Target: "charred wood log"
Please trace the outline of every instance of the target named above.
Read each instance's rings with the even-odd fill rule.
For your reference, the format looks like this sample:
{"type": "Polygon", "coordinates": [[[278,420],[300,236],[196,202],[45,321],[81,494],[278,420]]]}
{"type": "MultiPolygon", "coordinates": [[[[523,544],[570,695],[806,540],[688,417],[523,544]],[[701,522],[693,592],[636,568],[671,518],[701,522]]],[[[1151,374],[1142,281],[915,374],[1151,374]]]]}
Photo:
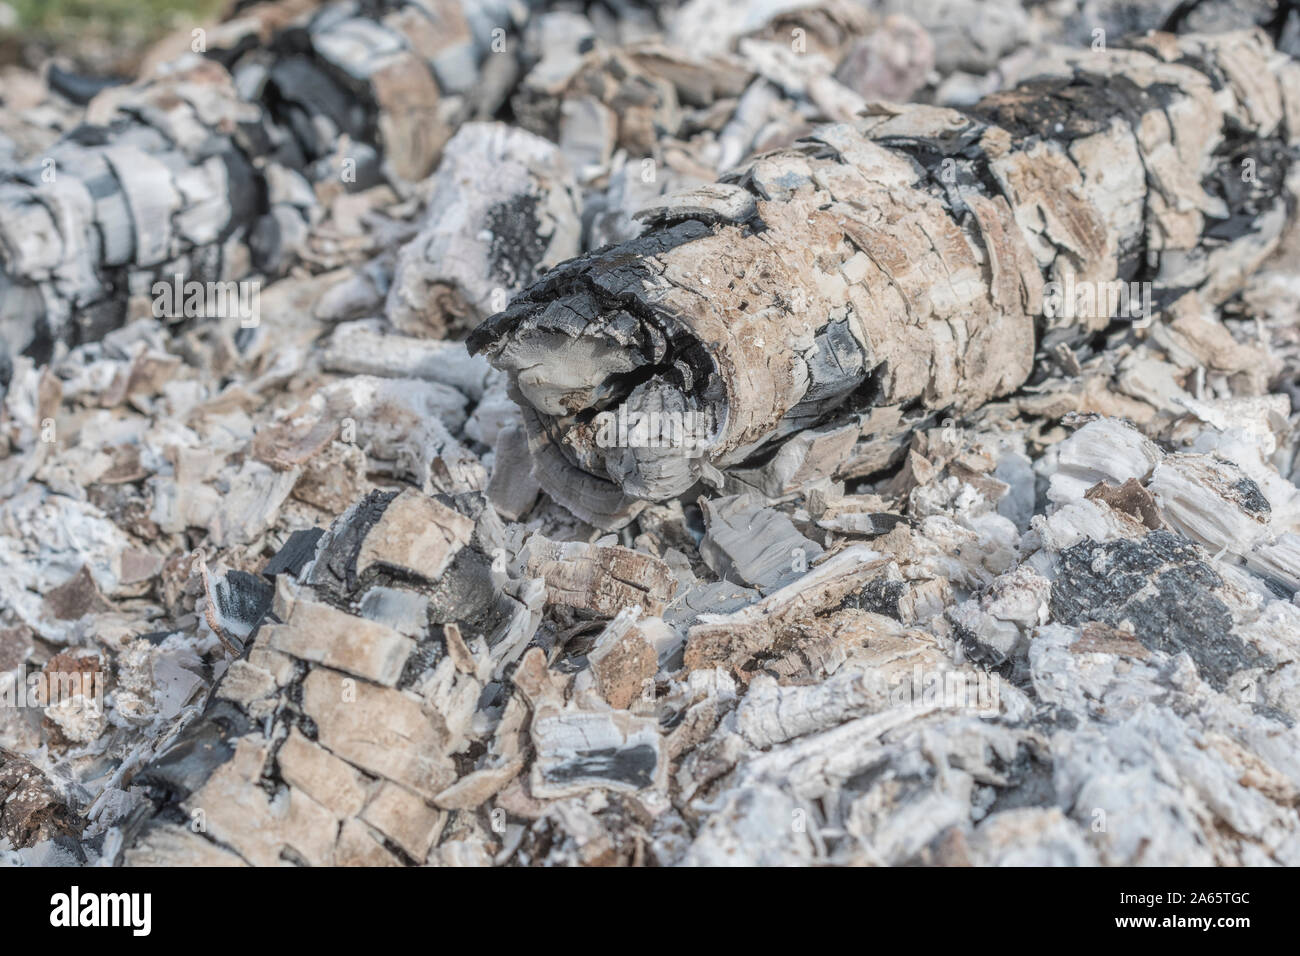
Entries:
{"type": "Polygon", "coordinates": [[[639,214],[654,226],[639,238],[563,263],[472,334],[469,345],[508,373],[526,420],[540,486],[580,517],[601,527],[621,526],[646,502],[684,494],[701,480],[767,492],[787,495],[828,474],[851,478],[886,466],[915,421],[949,410],[961,413],[1021,387],[1033,371],[1035,350],[1082,344],[1119,318],[1143,319],[1191,290],[1210,303],[1224,300],[1275,246],[1294,200],[1290,169],[1300,130],[1300,69],[1256,31],[1212,37],[1152,34],[1125,50],[1065,52],[1032,80],[963,112],[923,106],[880,107],[858,122],[825,127],[790,148],[762,155],[709,186],[668,197],[639,214]]]}
{"type": "Polygon", "coordinates": [[[89,106],[86,123],[29,166],[0,170],[0,348],[46,362],[59,346],[94,340],[147,310],[155,281],[214,282],[277,274],[287,268],[319,213],[322,183],[340,191],[363,188],[385,179],[400,184],[427,176],[446,141],[475,107],[471,94],[494,49],[508,59],[507,32],[516,28],[511,4],[451,0],[375,0],[365,3],[279,4],[235,20],[195,46],[210,55],[206,60],[187,50],[134,85],[106,90],[89,106]]]}
{"type": "Polygon", "coordinates": [[[228,75],[216,63],[194,60],[166,78],[118,91],[118,105],[102,127],[85,126],[58,144],[32,169],[6,171],[0,181],[0,321],[9,347],[43,362],[49,359],[57,344],[96,339],[125,321],[131,294],[147,294],[152,278],[180,270],[203,282],[252,269],[251,230],[262,209],[263,178],[249,159],[253,151],[247,137],[263,120],[260,109],[240,100],[228,75]]]}

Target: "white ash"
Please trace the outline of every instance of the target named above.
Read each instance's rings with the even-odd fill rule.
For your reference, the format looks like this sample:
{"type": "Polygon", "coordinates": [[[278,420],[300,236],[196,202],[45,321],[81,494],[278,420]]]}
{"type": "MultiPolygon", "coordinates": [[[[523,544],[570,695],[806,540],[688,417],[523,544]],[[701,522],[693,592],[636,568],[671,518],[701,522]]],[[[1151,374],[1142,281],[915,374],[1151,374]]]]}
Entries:
{"type": "MultiPolygon", "coordinates": [[[[882,97],[968,104],[1022,76],[1041,41],[1089,42],[1097,25],[1119,46],[1124,5],[765,3],[743,18],[717,0],[652,10],[633,6],[534,11],[504,56],[487,56],[494,24],[520,25],[506,5],[444,4],[457,30],[424,57],[447,108],[428,129],[381,102],[381,140],[354,154],[391,175],[351,191],[326,174],[335,148],[265,170],[289,275],[265,285],[258,328],[223,320],[165,323],[138,311],[98,339],[0,363],[0,700],[17,689],[12,676],[102,667],[105,697],[0,707],[0,787],[11,764],[34,783],[4,807],[0,859],[15,864],[681,865],[685,864],[1288,865],[1300,863],[1300,602],[1295,236],[1281,235],[1267,263],[1259,245],[1207,243],[1203,257],[1167,253],[1159,281],[1209,276],[1205,289],[1161,305],[1150,326],[1103,322],[1087,339],[1029,337],[1028,384],[958,411],[920,389],[917,408],[861,407],[831,422],[793,414],[763,457],[745,452],[662,502],[614,500],[623,521],[613,534],[589,522],[607,502],[576,486],[577,515],[544,489],[557,475],[507,380],[455,339],[491,314],[494,289],[514,297],[565,275],[557,260],[691,221],[722,230],[760,203],[754,191],[717,177],[758,149],[789,149],[814,126],[882,97]],[[513,274],[492,273],[478,221],[484,208],[524,196],[550,211],[513,274]],[[425,283],[454,289],[453,309],[411,291],[425,283]],[[793,28],[805,30],[808,55],[790,56],[793,28]]],[[[1221,208],[1164,148],[1151,213],[1171,235],[1221,208]]],[[[326,17],[312,26],[314,48],[336,69],[363,68],[400,26],[326,17]]],[[[63,130],[63,118],[12,111],[8,85],[0,115],[0,161],[29,163],[63,130]]],[[[1261,139],[1292,140],[1294,103],[1244,94],[1233,108],[1261,139]]],[[[270,62],[263,49],[236,69],[237,103],[257,103],[270,62]]],[[[562,407],[590,370],[575,366],[527,383],[562,407]]],[[[922,107],[874,118],[900,141],[921,135],[936,115],[922,107]]],[[[1218,33],[1250,19],[1208,0],[1183,15],[1218,33]]],[[[1109,230],[1134,226],[1130,190],[1098,202],[1109,230]]],[[[1087,170],[1125,152],[1113,130],[1074,157],[1087,170]]],[[[1020,216],[1029,250],[1057,257],[1040,239],[1063,226],[1020,216]]],[[[29,302],[15,297],[0,322],[26,333],[29,302]]],[[[123,88],[94,108],[100,118],[140,94],[123,88]]],[[[222,253],[232,277],[251,273],[235,243],[222,253]]],[[[68,265],[55,307],[79,274],[68,265]]],[[[1258,209],[1261,235],[1281,226],[1258,209]]]]}

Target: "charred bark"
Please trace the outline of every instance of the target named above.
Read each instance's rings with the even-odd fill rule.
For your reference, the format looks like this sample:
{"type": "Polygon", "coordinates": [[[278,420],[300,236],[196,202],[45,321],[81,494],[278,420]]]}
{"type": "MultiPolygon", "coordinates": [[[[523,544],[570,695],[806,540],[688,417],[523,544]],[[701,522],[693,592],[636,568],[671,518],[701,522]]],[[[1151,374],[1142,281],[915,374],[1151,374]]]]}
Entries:
{"type": "MultiPolygon", "coordinates": [[[[370,493],[339,518],[309,552],[286,546],[292,560],[274,559],[262,573],[276,585],[273,607],[251,608],[238,626],[252,635],[242,656],[232,662],[204,714],[136,778],[152,796],[126,845],[126,863],[151,865],[205,861],[235,864],[390,865],[424,861],[456,809],[474,810],[516,776],[522,767],[524,699],[507,684],[539,622],[547,585],[498,565],[502,524],[478,495],[435,498],[410,491],[370,493]]],[[[546,571],[560,573],[566,561],[557,556],[546,571]]],[[[574,564],[570,584],[584,571],[574,564]]],[[[653,560],[619,548],[641,562],[653,560]]]]}
{"type": "Polygon", "coordinates": [[[470,346],[508,372],[527,424],[540,485],[579,517],[606,528],[625,524],[644,500],[667,500],[706,480],[774,495],[790,494],[821,476],[852,477],[882,468],[916,420],[949,410],[960,413],[1019,388],[1033,370],[1035,349],[1083,342],[1112,323],[1116,309],[1087,303],[1079,290],[1140,289],[1155,310],[1192,290],[1211,302],[1222,301],[1275,246],[1294,198],[1288,179],[1300,125],[1300,66],[1277,56],[1262,32],[1211,37],[1153,34],[1124,50],[1064,53],[1035,80],[984,100],[968,113],[923,106],[880,107],[857,123],[825,126],[790,148],[759,156],[710,186],[669,197],[639,214],[655,226],[636,239],[579,257],[556,268],[470,336],[470,346]]]}
{"type": "Polygon", "coordinates": [[[427,176],[455,128],[477,108],[472,95],[494,48],[507,57],[506,32],[515,28],[509,4],[445,0],[370,0],[319,6],[288,2],[262,7],[213,31],[207,59],[190,52],[162,64],[137,84],[104,91],[90,107],[84,124],[29,167],[0,170],[0,348],[47,362],[58,347],[96,340],[134,315],[148,314],[155,280],[226,281],[280,273],[288,267],[320,213],[321,197],[382,182],[407,183],[427,176]]]}

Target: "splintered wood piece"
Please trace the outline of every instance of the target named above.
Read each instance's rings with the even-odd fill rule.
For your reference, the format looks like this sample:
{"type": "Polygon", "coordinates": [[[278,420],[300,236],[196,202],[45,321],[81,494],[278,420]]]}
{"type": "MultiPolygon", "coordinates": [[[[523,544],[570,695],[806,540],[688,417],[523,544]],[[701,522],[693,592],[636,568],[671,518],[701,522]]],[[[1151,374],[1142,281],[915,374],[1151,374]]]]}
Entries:
{"type": "Polygon", "coordinates": [[[539,533],[531,536],[520,553],[520,560],[528,575],[545,580],[548,603],[573,608],[597,617],[612,618],[625,608],[635,606],[647,615],[660,615],[673,595],[678,584],[669,567],[660,559],[617,545],[554,542],[539,533]]]}
{"type": "Polygon", "coordinates": [[[721,666],[737,670],[755,654],[770,649],[785,628],[809,621],[817,615],[836,609],[848,595],[859,590],[889,562],[888,558],[862,545],[855,545],[832,556],[806,574],[765,598],[729,614],[701,614],[690,630],[685,652],[685,665],[688,670],[721,666]]]}

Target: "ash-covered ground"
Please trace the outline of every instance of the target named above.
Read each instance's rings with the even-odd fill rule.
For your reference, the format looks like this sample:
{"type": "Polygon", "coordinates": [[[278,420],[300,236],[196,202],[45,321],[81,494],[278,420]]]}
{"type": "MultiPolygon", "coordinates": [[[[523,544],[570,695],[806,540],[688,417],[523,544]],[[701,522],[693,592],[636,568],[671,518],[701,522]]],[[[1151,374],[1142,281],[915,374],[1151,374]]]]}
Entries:
{"type": "Polygon", "coordinates": [[[177,24],[120,79],[94,75],[85,58],[3,67],[0,117],[0,860],[13,865],[1300,865],[1300,237],[1295,226],[1300,177],[1300,15],[1289,4],[1099,0],[811,0],[537,3],[473,0],[272,0],[177,24]]]}

